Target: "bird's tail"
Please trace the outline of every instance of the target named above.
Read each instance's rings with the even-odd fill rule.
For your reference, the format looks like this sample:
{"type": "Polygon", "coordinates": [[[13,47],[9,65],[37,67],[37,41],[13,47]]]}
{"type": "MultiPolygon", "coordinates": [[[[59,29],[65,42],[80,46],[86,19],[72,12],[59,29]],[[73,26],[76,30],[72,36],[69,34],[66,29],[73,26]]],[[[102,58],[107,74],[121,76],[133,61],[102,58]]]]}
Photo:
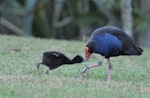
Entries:
{"type": "Polygon", "coordinates": [[[137,49],[138,55],[141,55],[143,53],[143,49],[139,47],[137,49]]]}
{"type": "Polygon", "coordinates": [[[133,55],[142,55],[143,51],[144,50],[137,45],[138,44],[133,44],[131,48],[130,47],[131,51],[132,49],[133,55]]]}
{"type": "Polygon", "coordinates": [[[135,46],[133,47],[132,47],[123,52],[122,56],[123,55],[142,55],[143,49],[139,47],[135,46]]]}

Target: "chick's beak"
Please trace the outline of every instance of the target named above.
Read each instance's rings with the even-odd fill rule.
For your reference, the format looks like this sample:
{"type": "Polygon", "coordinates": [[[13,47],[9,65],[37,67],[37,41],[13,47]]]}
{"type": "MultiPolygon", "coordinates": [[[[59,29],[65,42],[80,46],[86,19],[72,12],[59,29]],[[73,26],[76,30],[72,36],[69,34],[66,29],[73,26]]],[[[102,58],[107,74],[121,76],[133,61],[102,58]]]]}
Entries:
{"type": "Polygon", "coordinates": [[[87,61],[88,61],[91,55],[91,53],[89,53],[89,48],[87,47],[85,47],[86,60],[87,61]]]}

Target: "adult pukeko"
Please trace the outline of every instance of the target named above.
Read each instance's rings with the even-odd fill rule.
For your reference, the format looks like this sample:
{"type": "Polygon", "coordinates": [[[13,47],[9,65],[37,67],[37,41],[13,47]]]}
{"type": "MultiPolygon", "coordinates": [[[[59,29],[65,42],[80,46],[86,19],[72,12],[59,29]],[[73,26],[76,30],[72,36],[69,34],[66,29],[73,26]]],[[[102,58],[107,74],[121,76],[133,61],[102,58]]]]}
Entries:
{"type": "Polygon", "coordinates": [[[83,57],[78,55],[76,56],[71,60],[63,54],[59,52],[53,51],[49,52],[44,52],[43,55],[42,62],[38,63],[37,66],[38,74],[39,72],[39,68],[40,64],[46,65],[46,66],[50,68],[46,71],[46,74],[48,74],[49,70],[55,69],[56,68],[64,64],[69,64],[80,63],[84,61],[84,58],[83,57]]]}
{"type": "Polygon", "coordinates": [[[93,31],[91,36],[90,39],[90,40],[87,44],[85,48],[86,60],[88,61],[92,53],[96,53],[102,55],[103,58],[102,61],[99,62],[95,64],[90,65],[83,69],[84,70],[80,72],[84,74],[91,68],[94,67],[101,65],[105,57],[108,61],[109,65],[108,70],[109,68],[108,73],[107,80],[109,81],[111,76],[112,66],[111,62],[110,61],[110,57],[113,57],[121,55],[141,55],[143,51],[144,50],[139,47],[138,47],[134,40],[123,31],[117,27],[113,26],[106,26],[99,28],[93,31]]]}

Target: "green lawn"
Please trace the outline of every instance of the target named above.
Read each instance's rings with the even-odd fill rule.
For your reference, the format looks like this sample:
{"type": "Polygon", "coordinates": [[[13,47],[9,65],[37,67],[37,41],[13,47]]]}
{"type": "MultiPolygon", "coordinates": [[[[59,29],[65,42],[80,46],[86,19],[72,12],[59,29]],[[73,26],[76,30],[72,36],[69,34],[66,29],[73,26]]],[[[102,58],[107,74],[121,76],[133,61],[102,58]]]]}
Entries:
{"type": "Polygon", "coordinates": [[[95,68],[91,69],[88,73],[86,77],[78,76],[77,75],[84,67],[95,62],[99,61],[101,57],[99,55],[93,54],[89,62],[80,63],[80,64],[62,66],[52,71],[47,75],[44,74],[47,69],[47,66],[40,66],[40,71],[42,75],[38,77],[36,66],[37,63],[41,61],[42,57],[42,53],[46,51],[53,51],[51,50],[59,51],[66,54],[68,57],[72,58],[78,54],[84,56],[84,49],[85,43],[83,42],[68,41],[62,40],[56,40],[50,39],[52,40],[29,38],[22,37],[8,36],[0,35],[0,94],[0,98],[150,98],[150,50],[145,48],[142,56],[122,57],[112,58],[113,70],[112,78],[110,83],[106,82],[107,70],[108,64],[106,59],[102,66],[95,68]]]}

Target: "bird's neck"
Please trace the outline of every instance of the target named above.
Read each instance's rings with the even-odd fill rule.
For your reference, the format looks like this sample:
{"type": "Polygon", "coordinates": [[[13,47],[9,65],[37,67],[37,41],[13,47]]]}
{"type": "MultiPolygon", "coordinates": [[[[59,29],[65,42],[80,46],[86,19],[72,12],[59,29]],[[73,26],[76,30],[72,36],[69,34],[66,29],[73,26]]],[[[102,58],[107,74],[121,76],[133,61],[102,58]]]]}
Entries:
{"type": "Polygon", "coordinates": [[[63,60],[63,64],[72,64],[72,61],[68,58],[64,59],[63,60]]]}
{"type": "Polygon", "coordinates": [[[72,64],[76,63],[80,63],[80,62],[78,59],[77,60],[75,56],[71,61],[72,64]]]}
{"type": "Polygon", "coordinates": [[[81,62],[80,61],[76,59],[76,58],[75,56],[72,60],[68,59],[65,60],[65,64],[73,64],[81,62]]]}
{"type": "Polygon", "coordinates": [[[93,41],[90,41],[87,45],[91,51],[91,53],[95,53],[102,54],[103,55],[105,51],[105,47],[102,47],[103,43],[99,42],[95,40],[91,40],[93,41]]]}

